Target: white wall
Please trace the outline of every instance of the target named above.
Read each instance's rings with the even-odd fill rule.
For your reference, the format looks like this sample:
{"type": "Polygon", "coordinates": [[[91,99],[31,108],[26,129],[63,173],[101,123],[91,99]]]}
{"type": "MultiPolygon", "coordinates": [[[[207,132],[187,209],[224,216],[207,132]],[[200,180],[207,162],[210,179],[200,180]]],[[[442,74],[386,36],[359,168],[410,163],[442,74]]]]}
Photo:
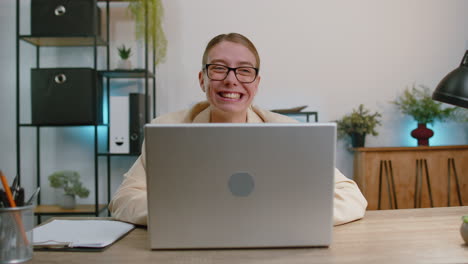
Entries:
{"type": "MultiPolygon", "coordinates": [[[[293,0],[288,1],[270,0],[239,0],[234,2],[225,0],[163,0],[166,12],[164,25],[169,43],[167,60],[157,70],[157,113],[162,114],[185,108],[204,98],[196,80],[204,47],[213,36],[221,33],[238,32],[246,35],[257,45],[262,61],[260,91],[256,99],[256,104],[267,109],[308,105],[308,110],[319,112],[319,121],[336,120],[362,103],[383,114],[383,126],[378,128],[380,136],[367,138],[367,146],[415,146],[415,140],[410,138],[409,133],[416,125],[409,117],[401,116],[390,103],[405,87],[417,83],[434,88],[442,77],[458,65],[467,47],[468,0],[293,0]]],[[[15,174],[15,64],[14,0],[0,1],[0,29],[2,34],[0,54],[1,71],[0,102],[0,168],[11,176],[15,174]]],[[[44,162],[42,169],[44,177],[56,169],[74,167],[78,168],[88,185],[92,187],[92,132],[87,130],[76,132],[71,129],[47,129],[44,133],[44,162]]],[[[45,50],[41,58],[46,66],[90,65],[91,53],[87,48],[74,49],[62,48],[45,50]]],[[[444,124],[436,123],[434,128],[436,135],[430,142],[434,145],[468,144],[467,124],[449,122],[444,124]]],[[[122,43],[134,43],[132,21],[125,16],[123,4],[113,4],[111,33],[114,47],[122,43]]],[[[34,65],[34,49],[22,43],[22,85],[23,119],[28,119],[28,69],[34,65]]],[[[340,141],[337,150],[337,167],[352,178],[352,153],[347,150],[344,142],[340,141]]],[[[133,162],[132,158],[115,158],[113,162],[113,191],[122,179],[122,175],[133,162]]],[[[24,177],[31,177],[35,173],[33,148],[26,146],[23,155],[24,177]]],[[[142,88],[140,84],[120,82],[115,85],[116,92],[142,88]]],[[[34,132],[24,130],[25,145],[34,144],[34,132]]],[[[142,46],[134,44],[139,49],[133,63],[142,68],[142,46]]],[[[28,19],[24,18],[22,30],[28,33],[28,19]]],[[[114,53],[110,65],[115,68],[116,62],[114,53]]],[[[45,199],[53,199],[47,193],[45,199]]]]}

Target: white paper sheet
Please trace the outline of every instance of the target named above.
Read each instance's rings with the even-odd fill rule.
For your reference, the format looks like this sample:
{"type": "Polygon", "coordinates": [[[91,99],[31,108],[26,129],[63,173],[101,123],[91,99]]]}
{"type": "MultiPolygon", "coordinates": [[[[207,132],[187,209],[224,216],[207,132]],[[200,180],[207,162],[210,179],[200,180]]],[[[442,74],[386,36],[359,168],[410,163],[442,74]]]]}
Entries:
{"type": "Polygon", "coordinates": [[[134,228],[134,225],[124,222],[109,220],[53,220],[51,222],[33,229],[33,241],[34,246],[53,246],[76,247],[101,248],[111,244],[134,228]]]}

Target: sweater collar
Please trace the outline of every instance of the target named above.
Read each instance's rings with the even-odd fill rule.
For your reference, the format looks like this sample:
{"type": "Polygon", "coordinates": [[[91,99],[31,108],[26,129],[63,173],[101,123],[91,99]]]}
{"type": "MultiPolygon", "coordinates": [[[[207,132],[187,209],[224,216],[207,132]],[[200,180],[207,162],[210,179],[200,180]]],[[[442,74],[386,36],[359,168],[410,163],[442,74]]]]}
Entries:
{"type": "MultiPolygon", "coordinates": [[[[210,123],[210,115],[212,107],[210,105],[204,109],[197,114],[193,119],[192,123],[210,123]]],[[[247,115],[247,123],[262,123],[264,122],[260,116],[254,111],[252,106],[248,108],[247,115]]]]}

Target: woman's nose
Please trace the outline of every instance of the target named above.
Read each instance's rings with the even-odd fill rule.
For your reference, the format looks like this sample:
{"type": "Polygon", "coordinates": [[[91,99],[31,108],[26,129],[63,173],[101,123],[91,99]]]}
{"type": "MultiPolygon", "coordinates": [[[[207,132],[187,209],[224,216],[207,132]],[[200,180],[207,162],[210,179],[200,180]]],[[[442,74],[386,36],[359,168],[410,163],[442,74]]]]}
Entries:
{"type": "Polygon", "coordinates": [[[230,70],[227,75],[224,81],[226,82],[233,83],[237,82],[238,81],[236,75],[235,77],[235,72],[234,70],[230,70]]]}

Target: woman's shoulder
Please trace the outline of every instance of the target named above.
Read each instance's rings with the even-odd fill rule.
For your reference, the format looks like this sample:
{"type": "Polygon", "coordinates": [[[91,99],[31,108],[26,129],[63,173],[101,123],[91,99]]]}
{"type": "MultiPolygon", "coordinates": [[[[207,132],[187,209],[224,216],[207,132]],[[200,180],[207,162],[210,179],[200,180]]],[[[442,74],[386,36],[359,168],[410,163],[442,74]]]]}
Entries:
{"type": "Polygon", "coordinates": [[[205,101],[196,104],[192,107],[188,109],[183,110],[162,115],[152,120],[151,123],[172,124],[177,123],[192,123],[196,116],[198,115],[209,106],[209,103],[205,101]]]}
{"type": "Polygon", "coordinates": [[[183,123],[183,122],[189,111],[188,109],[184,110],[183,110],[166,114],[160,116],[152,120],[151,123],[159,123],[163,124],[168,123],[183,123]]]}

